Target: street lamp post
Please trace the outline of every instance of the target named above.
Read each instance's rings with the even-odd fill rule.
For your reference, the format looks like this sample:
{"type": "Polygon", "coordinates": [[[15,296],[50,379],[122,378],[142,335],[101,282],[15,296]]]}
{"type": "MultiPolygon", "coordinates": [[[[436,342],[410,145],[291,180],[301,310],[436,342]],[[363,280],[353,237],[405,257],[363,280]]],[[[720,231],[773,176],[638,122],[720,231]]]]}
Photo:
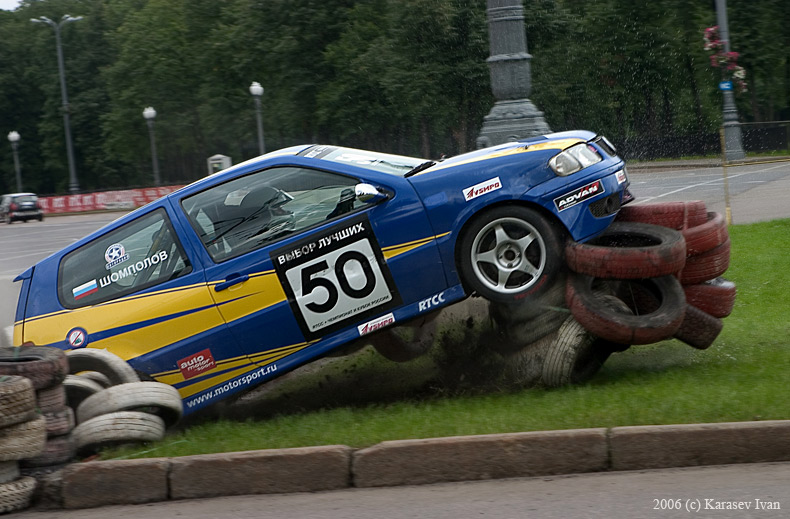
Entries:
{"type": "Polygon", "coordinates": [[[143,115],[146,120],[148,126],[151,150],[153,174],[155,186],[160,186],[160,179],[158,159],[154,129],[154,120],[157,114],[156,110],[152,107],[148,106],[143,111],[143,115]]]}
{"type": "MultiPolygon", "coordinates": [[[[738,119],[737,109],[732,88],[723,91],[723,124],[724,134],[725,156],[725,161],[739,160],[745,158],[745,154],[742,143],[742,134],[738,119]]],[[[717,21],[719,28],[719,38],[724,44],[724,50],[728,55],[730,48],[726,0],[716,0],[717,21]]]]}
{"type": "Polygon", "coordinates": [[[258,148],[261,155],[265,153],[264,137],[263,130],[261,108],[261,98],[264,92],[264,89],[259,82],[252,82],[249,88],[249,90],[254,99],[255,105],[257,128],[258,148]]]}
{"type": "Polygon", "coordinates": [[[58,64],[61,90],[62,99],[64,124],[69,172],[69,191],[73,193],[79,191],[79,187],[74,160],[71,136],[69,113],[70,112],[66,85],[63,55],[60,35],[61,27],[65,24],[81,20],[82,16],[73,17],[65,13],[60,21],[56,23],[47,17],[43,16],[29,20],[34,23],[45,23],[49,25],[53,28],[55,33],[58,64]]]}
{"type": "Polygon", "coordinates": [[[21,169],[19,160],[18,155],[18,143],[20,139],[20,134],[16,131],[11,131],[8,135],[8,139],[11,144],[14,163],[16,180],[16,188],[17,192],[22,192],[21,175],[21,169]]]}

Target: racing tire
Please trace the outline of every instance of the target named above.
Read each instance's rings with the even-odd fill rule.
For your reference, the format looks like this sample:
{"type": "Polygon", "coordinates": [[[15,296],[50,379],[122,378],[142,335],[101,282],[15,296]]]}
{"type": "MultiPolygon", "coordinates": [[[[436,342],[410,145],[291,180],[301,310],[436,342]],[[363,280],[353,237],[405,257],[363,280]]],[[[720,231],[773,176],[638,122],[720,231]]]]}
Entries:
{"type": "Polygon", "coordinates": [[[117,355],[105,350],[87,348],[85,349],[71,350],[68,352],[69,374],[76,374],[83,371],[96,371],[102,373],[110,380],[113,385],[140,381],[139,377],[131,366],[117,355]]]}
{"type": "Polygon", "coordinates": [[[564,230],[534,209],[521,206],[495,207],[479,215],[472,220],[459,239],[458,260],[462,280],[467,290],[476,293],[490,301],[505,303],[514,303],[529,297],[536,297],[548,290],[564,267],[563,254],[564,230]]]}
{"type": "Polygon", "coordinates": [[[55,412],[61,410],[66,404],[66,392],[62,382],[53,386],[36,391],[36,401],[38,409],[42,413],[55,412]]]}
{"type": "Polygon", "coordinates": [[[22,346],[20,347],[0,347],[0,375],[18,375],[30,379],[35,390],[50,387],[63,381],[68,369],[68,361],[64,352],[58,348],[42,346],[22,346]]]}
{"type": "Polygon", "coordinates": [[[33,457],[24,459],[20,461],[20,468],[44,467],[63,464],[72,460],[75,456],[75,445],[72,436],[68,434],[48,439],[40,453],[33,457]]]}
{"type": "Polygon", "coordinates": [[[36,415],[35,408],[36,406],[35,395],[32,384],[29,379],[21,376],[0,376],[0,427],[11,425],[26,421],[31,419],[36,415]]]}
{"type": "Polygon", "coordinates": [[[65,435],[69,433],[75,426],[75,418],[74,411],[71,407],[65,406],[61,410],[52,412],[47,412],[43,414],[46,421],[46,430],[48,438],[65,435]]]}
{"type": "Polygon", "coordinates": [[[713,212],[707,213],[707,220],[704,224],[689,228],[681,231],[686,242],[687,256],[693,256],[706,252],[718,246],[727,241],[729,237],[728,230],[725,218],[721,213],[713,212]]]}
{"type": "Polygon", "coordinates": [[[20,474],[19,466],[18,462],[14,460],[15,461],[0,461],[0,484],[6,483],[14,480],[18,478],[20,474]]]}
{"type": "Polygon", "coordinates": [[[566,302],[574,318],[586,329],[596,336],[611,342],[627,345],[656,343],[672,337],[680,326],[684,318],[686,305],[682,288],[676,277],[668,276],[629,281],[630,283],[643,287],[658,300],[655,310],[647,313],[634,313],[622,310],[615,305],[605,304],[600,293],[596,293],[593,288],[594,277],[576,274],[569,277],[566,292],[566,302]]]}
{"type": "Polygon", "coordinates": [[[728,238],[726,241],[714,248],[706,252],[687,258],[685,266],[680,273],[679,277],[682,284],[687,285],[702,283],[719,277],[723,275],[729,267],[731,243],[728,238]]]}
{"type": "Polygon", "coordinates": [[[729,316],[733,309],[736,296],[736,284],[722,277],[717,278],[693,285],[688,285],[684,286],[687,303],[714,317],[721,318],[729,316]]]}
{"type": "Polygon", "coordinates": [[[105,389],[101,385],[94,381],[87,378],[75,375],[67,375],[63,383],[66,393],[67,405],[76,410],[82,402],[87,398],[105,389]]]}
{"type": "Polygon", "coordinates": [[[562,324],[553,343],[548,349],[543,365],[541,378],[544,384],[549,387],[555,387],[587,381],[598,372],[611,353],[610,349],[597,347],[595,337],[570,315],[562,324]]]}
{"type": "Polygon", "coordinates": [[[25,476],[6,483],[0,484],[0,514],[12,512],[27,508],[30,504],[37,482],[36,478],[25,476]]]}
{"type": "Polygon", "coordinates": [[[164,421],[160,417],[144,412],[128,411],[100,415],[78,425],[72,432],[76,450],[78,454],[94,452],[104,447],[132,443],[158,441],[164,437],[165,431],[164,421]]]}
{"type": "Polygon", "coordinates": [[[33,457],[39,454],[43,449],[46,442],[46,420],[42,415],[32,420],[9,426],[0,429],[0,445],[2,445],[2,449],[0,449],[0,461],[20,460],[33,457]]]}
{"type": "Polygon", "coordinates": [[[573,272],[601,278],[634,279],[657,277],[677,273],[684,267],[686,260],[686,246],[681,233],[675,230],[655,225],[635,222],[615,222],[595,239],[585,243],[568,241],[565,252],[568,266],[573,272]]]}
{"type": "Polygon", "coordinates": [[[675,202],[664,202],[635,205],[631,204],[621,208],[615,221],[630,222],[638,222],[652,224],[678,230],[694,227],[705,223],[707,211],[704,201],[697,201],[675,202]]]}
{"type": "Polygon", "coordinates": [[[723,328],[723,324],[721,319],[714,317],[691,305],[687,305],[683,322],[680,327],[674,335],[675,338],[697,349],[704,350],[711,346],[723,328]]]}
{"type": "Polygon", "coordinates": [[[380,355],[393,362],[407,362],[417,358],[428,352],[433,346],[437,331],[437,311],[413,324],[411,323],[382,331],[370,337],[369,342],[380,355]]]}
{"type": "Polygon", "coordinates": [[[183,415],[183,405],[181,397],[177,389],[169,385],[157,382],[134,382],[112,386],[88,397],[77,407],[77,419],[79,423],[83,423],[95,417],[106,414],[127,411],[141,411],[150,413],[161,417],[167,427],[174,425],[183,415]]]}

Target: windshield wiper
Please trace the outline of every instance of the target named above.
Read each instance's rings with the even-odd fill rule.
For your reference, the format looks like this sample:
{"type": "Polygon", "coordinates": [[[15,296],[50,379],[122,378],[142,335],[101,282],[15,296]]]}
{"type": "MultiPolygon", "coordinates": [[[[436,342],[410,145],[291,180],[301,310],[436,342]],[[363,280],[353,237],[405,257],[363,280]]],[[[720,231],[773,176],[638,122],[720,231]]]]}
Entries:
{"type": "Polygon", "coordinates": [[[411,176],[422,171],[431,167],[437,163],[434,161],[428,161],[420,164],[409,171],[404,175],[404,178],[411,176]]]}

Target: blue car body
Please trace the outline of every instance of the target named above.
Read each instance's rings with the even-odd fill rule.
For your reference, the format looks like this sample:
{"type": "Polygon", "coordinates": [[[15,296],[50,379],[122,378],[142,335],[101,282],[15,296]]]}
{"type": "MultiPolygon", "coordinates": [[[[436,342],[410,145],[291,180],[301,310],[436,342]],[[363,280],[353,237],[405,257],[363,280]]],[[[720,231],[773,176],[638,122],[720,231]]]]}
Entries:
{"type": "Polygon", "coordinates": [[[561,225],[574,241],[587,241],[607,228],[628,196],[624,164],[608,143],[590,132],[578,131],[546,135],[468,153],[430,165],[423,160],[327,146],[304,145],[276,151],[214,174],[130,213],[31,267],[16,279],[23,284],[15,317],[14,342],[68,348],[105,348],[127,361],[140,373],[178,388],[188,413],[277,376],[380,329],[398,325],[468,297],[471,291],[458,269],[458,243],[470,221],[494,207],[526,206],[561,225]],[[551,159],[574,145],[584,145],[598,157],[598,161],[564,177],[548,166],[551,159]],[[243,213],[246,202],[267,193],[251,212],[243,213]],[[368,188],[367,202],[360,195],[359,184],[368,188]]]}

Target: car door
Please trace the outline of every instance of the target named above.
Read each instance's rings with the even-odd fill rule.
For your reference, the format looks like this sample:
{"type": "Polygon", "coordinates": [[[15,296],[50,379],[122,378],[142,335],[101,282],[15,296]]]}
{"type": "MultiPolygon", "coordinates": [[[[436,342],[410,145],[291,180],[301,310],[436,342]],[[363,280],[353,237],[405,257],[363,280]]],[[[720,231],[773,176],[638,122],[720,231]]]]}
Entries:
{"type": "Polygon", "coordinates": [[[416,308],[422,295],[438,293],[446,287],[432,233],[417,196],[403,178],[391,177],[391,199],[370,205],[355,198],[354,190],[361,176],[296,165],[282,165],[241,176],[183,199],[182,206],[212,262],[205,270],[217,305],[240,345],[254,361],[285,370],[364,334],[363,323],[392,314],[410,304],[416,308]],[[403,260],[414,255],[419,248],[421,264],[406,265],[403,260]]]}

